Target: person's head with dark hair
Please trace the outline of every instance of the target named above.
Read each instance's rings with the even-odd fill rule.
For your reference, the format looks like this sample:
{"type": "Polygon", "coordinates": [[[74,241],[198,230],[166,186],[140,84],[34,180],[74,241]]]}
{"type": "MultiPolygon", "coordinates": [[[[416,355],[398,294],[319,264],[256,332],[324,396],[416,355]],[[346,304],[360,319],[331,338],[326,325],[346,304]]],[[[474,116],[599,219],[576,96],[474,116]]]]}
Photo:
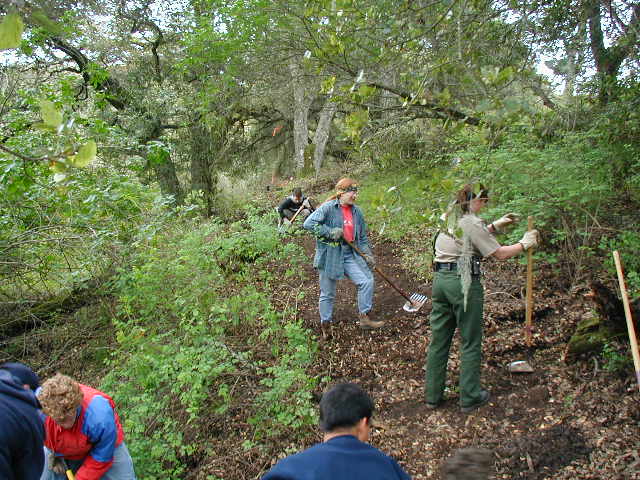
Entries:
{"type": "Polygon", "coordinates": [[[353,383],[342,383],[336,385],[323,394],[320,403],[320,428],[325,434],[325,441],[338,435],[352,434],[362,441],[368,440],[371,419],[374,409],[374,405],[370,396],[359,386],[353,383]]]}
{"type": "Polygon", "coordinates": [[[489,198],[489,190],[481,184],[479,186],[479,193],[474,193],[474,184],[466,184],[463,188],[458,191],[456,197],[456,201],[460,206],[463,213],[475,212],[479,209],[476,207],[484,205],[489,198]],[[481,201],[483,205],[476,205],[481,201]]]}
{"type": "Polygon", "coordinates": [[[442,467],[441,474],[443,480],[485,480],[489,478],[489,473],[492,463],[492,452],[486,449],[469,447],[460,449],[451,457],[446,460],[442,467]]]}
{"type": "Polygon", "coordinates": [[[302,199],[302,197],[303,197],[301,188],[298,187],[294,189],[292,193],[293,198],[299,203],[302,199]]]}
{"type": "Polygon", "coordinates": [[[31,368],[24,364],[19,362],[8,362],[0,365],[0,370],[4,370],[10,373],[15,383],[19,384],[21,386],[35,391],[39,387],[40,381],[38,376],[31,368]]]}

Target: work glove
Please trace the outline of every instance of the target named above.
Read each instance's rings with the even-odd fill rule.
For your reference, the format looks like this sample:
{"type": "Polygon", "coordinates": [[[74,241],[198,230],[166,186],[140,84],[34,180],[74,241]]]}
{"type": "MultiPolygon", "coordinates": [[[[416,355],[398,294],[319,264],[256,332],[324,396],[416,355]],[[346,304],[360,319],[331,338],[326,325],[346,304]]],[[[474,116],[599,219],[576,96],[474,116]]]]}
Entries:
{"type": "Polygon", "coordinates": [[[509,227],[518,222],[520,218],[517,214],[513,213],[509,213],[491,223],[493,227],[496,232],[501,232],[508,227],[509,227]]]}
{"type": "Polygon", "coordinates": [[[329,234],[329,238],[335,241],[337,241],[341,239],[343,235],[343,229],[340,227],[335,227],[330,230],[329,234]]]}
{"type": "Polygon", "coordinates": [[[523,246],[524,250],[528,250],[529,248],[536,247],[538,243],[538,231],[534,229],[535,230],[526,231],[523,236],[519,243],[523,246]]]}
{"type": "Polygon", "coordinates": [[[52,471],[57,474],[65,475],[66,469],[66,463],[63,457],[56,456],[52,451],[48,456],[47,461],[48,469],[52,471]]]}

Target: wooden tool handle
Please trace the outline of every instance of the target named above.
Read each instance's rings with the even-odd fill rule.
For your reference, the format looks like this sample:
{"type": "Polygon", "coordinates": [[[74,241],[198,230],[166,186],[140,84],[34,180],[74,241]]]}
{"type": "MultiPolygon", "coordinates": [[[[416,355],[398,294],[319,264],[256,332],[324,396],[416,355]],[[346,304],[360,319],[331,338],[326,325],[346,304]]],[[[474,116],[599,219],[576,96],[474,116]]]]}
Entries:
{"type": "Polygon", "coordinates": [[[290,222],[293,223],[298,215],[303,209],[304,208],[304,204],[300,206],[300,207],[295,213],[291,219],[290,222]]]}
{"type": "MultiPolygon", "coordinates": [[[[401,288],[394,284],[379,268],[372,264],[373,269],[392,287],[402,296],[409,302],[413,303],[408,294],[404,292],[401,288]]],[[[350,242],[345,239],[348,245],[352,247],[361,257],[366,259],[365,255],[361,252],[359,248],[355,246],[354,242],[350,242]]]]}
{"type": "Polygon", "coordinates": [[[626,320],[632,353],[638,385],[640,390],[640,357],[633,319],[631,314],[628,296],[625,284],[623,271],[619,253],[616,249],[613,254],[617,272],[623,303],[626,320]]]}
{"type": "MultiPolygon", "coordinates": [[[[533,248],[529,248],[527,252],[527,272],[526,295],[526,324],[525,331],[526,341],[528,346],[532,346],[532,334],[533,324],[532,320],[533,308],[533,248]]],[[[533,216],[528,216],[528,231],[533,230],[534,226],[533,216]]]]}

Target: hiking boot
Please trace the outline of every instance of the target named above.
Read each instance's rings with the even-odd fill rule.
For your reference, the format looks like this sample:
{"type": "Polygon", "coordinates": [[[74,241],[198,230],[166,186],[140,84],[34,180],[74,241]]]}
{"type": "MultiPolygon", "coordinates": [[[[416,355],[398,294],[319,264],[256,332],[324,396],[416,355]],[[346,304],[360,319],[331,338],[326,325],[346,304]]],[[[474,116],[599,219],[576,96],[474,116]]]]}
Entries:
{"type": "Polygon", "coordinates": [[[481,390],[480,399],[479,401],[472,405],[465,407],[461,407],[462,414],[463,413],[469,413],[478,408],[484,405],[488,402],[490,398],[490,394],[489,391],[485,390],[481,390]]]}
{"type": "Polygon", "coordinates": [[[374,321],[370,319],[368,314],[359,314],[359,325],[361,329],[366,330],[375,329],[383,327],[385,323],[384,321],[374,321]]]}
{"type": "Polygon", "coordinates": [[[327,321],[329,322],[321,322],[321,326],[322,338],[325,340],[332,338],[333,334],[332,329],[333,331],[333,322],[327,321]]]}

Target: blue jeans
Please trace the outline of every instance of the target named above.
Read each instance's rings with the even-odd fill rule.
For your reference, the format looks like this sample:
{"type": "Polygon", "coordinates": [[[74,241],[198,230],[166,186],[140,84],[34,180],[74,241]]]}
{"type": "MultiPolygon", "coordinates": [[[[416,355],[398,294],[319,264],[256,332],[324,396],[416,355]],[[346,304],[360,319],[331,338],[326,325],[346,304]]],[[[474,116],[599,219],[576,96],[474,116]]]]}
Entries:
{"type": "MultiPolygon", "coordinates": [[[[114,462],[110,468],[101,478],[101,480],[136,480],[132,459],[124,442],[114,449],[114,462]]],[[[49,456],[50,450],[45,447],[45,466],[40,480],[68,480],[65,474],[57,474],[47,468],[46,460],[49,456]]],[[[75,474],[81,466],[84,460],[66,460],[67,465],[75,474]]]]}
{"type": "MultiPolygon", "coordinates": [[[[357,287],[357,293],[358,309],[361,314],[367,313],[371,310],[373,305],[374,285],[374,276],[368,268],[364,269],[355,261],[353,252],[349,249],[343,255],[344,268],[345,274],[357,287]]],[[[335,297],[337,280],[329,278],[322,269],[319,271],[320,281],[320,286],[319,309],[321,322],[331,322],[335,297]]]]}

